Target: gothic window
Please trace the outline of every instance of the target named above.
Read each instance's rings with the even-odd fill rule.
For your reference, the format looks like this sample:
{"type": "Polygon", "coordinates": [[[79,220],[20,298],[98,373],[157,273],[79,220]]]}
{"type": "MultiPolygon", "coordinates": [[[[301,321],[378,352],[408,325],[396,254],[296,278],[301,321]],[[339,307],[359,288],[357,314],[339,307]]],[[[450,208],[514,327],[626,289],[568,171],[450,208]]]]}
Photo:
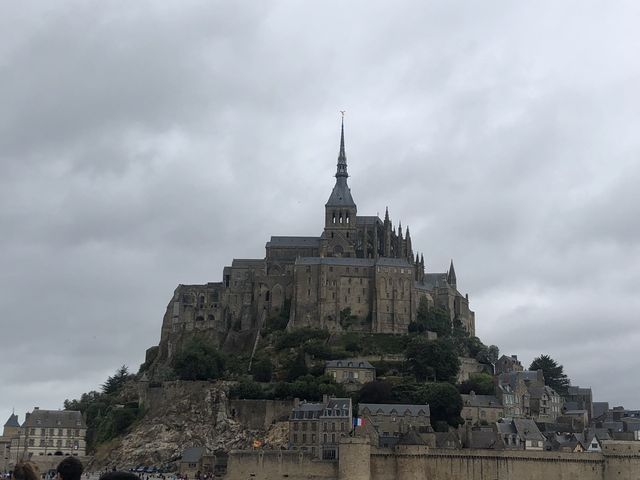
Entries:
{"type": "Polygon", "coordinates": [[[343,224],[343,218],[342,213],[340,213],[339,218],[339,223],[342,224],[343,224]]]}
{"type": "Polygon", "coordinates": [[[348,214],[347,212],[346,217],[346,223],[349,224],[350,222],[349,212],[348,214]]]}
{"type": "Polygon", "coordinates": [[[334,211],[332,218],[332,223],[335,224],[336,224],[336,215],[334,211]]]}

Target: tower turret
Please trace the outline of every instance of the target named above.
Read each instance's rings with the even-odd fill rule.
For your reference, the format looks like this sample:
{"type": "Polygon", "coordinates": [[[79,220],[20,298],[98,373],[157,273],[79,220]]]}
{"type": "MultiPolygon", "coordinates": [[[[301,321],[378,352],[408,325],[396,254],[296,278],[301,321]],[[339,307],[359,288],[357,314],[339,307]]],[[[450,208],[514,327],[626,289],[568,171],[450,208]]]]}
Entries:
{"type": "Polygon", "coordinates": [[[407,225],[405,238],[406,248],[406,257],[410,263],[413,261],[413,255],[411,239],[409,229],[407,225]]]}
{"type": "Polygon", "coordinates": [[[325,224],[324,237],[329,243],[326,253],[329,256],[355,256],[356,224],[357,207],[352,197],[347,181],[348,175],[344,136],[344,116],[341,123],[341,132],[339,153],[336,174],[336,182],[329,198],[325,206],[325,224]]]}
{"type": "Polygon", "coordinates": [[[454,288],[457,288],[457,283],[455,271],[453,263],[453,260],[451,260],[450,266],[447,277],[447,283],[454,288]]]}

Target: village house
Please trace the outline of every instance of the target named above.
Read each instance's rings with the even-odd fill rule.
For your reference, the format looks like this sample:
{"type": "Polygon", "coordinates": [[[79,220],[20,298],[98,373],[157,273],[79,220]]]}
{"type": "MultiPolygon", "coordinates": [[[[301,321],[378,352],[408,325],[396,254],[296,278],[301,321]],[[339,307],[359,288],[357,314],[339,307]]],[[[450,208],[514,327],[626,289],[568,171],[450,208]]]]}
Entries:
{"type": "Polygon", "coordinates": [[[337,383],[344,384],[347,389],[359,389],[362,384],[376,380],[376,373],[375,368],[368,361],[359,359],[343,359],[337,360],[326,361],[324,373],[334,379],[337,383]]]}
{"type": "Polygon", "coordinates": [[[352,429],[353,417],[351,398],[330,398],[325,395],[322,401],[317,403],[295,400],[289,422],[289,449],[303,451],[325,460],[332,460],[338,458],[338,445],[340,437],[348,436],[352,429]]]}
{"type": "Polygon", "coordinates": [[[379,445],[382,447],[393,447],[403,435],[414,429],[420,434],[426,434],[432,432],[430,417],[430,410],[428,405],[399,404],[377,404],[361,403],[359,406],[359,416],[367,423],[371,424],[377,432],[379,437],[379,445]]]}
{"type": "Polygon", "coordinates": [[[479,395],[472,391],[468,394],[462,394],[463,407],[461,413],[461,417],[467,422],[471,422],[472,425],[485,425],[494,423],[504,416],[504,410],[502,404],[498,398],[492,395],[479,395]]]}

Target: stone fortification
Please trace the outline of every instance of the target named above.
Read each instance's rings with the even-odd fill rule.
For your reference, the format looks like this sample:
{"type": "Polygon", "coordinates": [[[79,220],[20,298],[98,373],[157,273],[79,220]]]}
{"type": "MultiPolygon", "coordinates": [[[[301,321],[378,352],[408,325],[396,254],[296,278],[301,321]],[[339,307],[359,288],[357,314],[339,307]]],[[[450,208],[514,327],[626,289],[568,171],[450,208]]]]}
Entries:
{"type": "Polygon", "coordinates": [[[158,379],[187,339],[196,336],[208,338],[227,352],[246,352],[251,349],[265,321],[274,320],[290,329],[307,327],[327,329],[332,332],[351,332],[404,334],[417,318],[419,304],[446,312],[452,324],[460,324],[473,336],[475,332],[475,316],[469,305],[469,298],[458,291],[456,274],[452,262],[446,271],[434,272],[426,268],[423,256],[415,253],[408,227],[394,226],[387,211],[383,219],[376,215],[360,215],[347,182],[347,163],[343,130],[335,184],[325,207],[324,227],[318,236],[274,236],[266,243],[264,259],[236,259],[222,271],[222,281],[196,285],[178,285],[169,303],[163,321],[159,346],[149,350],[147,361],[152,378],[158,379]]]}
{"type": "Polygon", "coordinates": [[[615,453],[572,453],[544,452],[430,449],[426,446],[402,445],[393,450],[371,447],[366,440],[358,438],[348,438],[341,445],[339,460],[334,462],[316,461],[306,454],[291,452],[232,452],[229,458],[228,480],[251,478],[257,480],[269,480],[275,478],[333,480],[440,480],[566,480],[578,478],[582,480],[637,480],[640,469],[640,452],[636,442],[616,442],[615,453]]]}

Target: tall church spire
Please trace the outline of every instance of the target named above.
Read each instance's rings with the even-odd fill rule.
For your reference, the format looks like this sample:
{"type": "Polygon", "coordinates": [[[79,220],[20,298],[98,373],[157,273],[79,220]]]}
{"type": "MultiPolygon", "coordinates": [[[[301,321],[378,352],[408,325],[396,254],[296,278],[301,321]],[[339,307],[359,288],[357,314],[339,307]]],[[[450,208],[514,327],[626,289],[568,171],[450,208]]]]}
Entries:
{"type": "Polygon", "coordinates": [[[344,112],[342,112],[341,132],[340,147],[337,168],[336,174],[336,178],[343,177],[348,177],[347,168],[347,162],[345,149],[344,134],[344,112]]]}
{"type": "Polygon", "coordinates": [[[336,183],[329,199],[325,206],[326,207],[342,207],[357,208],[354,201],[347,183],[348,172],[347,174],[347,164],[344,141],[344,112],[340,112],[343,114],[341,125],[341,129],[340,148],[337,166],[337,170],[335,175],[336,179],[336,183]]]}

